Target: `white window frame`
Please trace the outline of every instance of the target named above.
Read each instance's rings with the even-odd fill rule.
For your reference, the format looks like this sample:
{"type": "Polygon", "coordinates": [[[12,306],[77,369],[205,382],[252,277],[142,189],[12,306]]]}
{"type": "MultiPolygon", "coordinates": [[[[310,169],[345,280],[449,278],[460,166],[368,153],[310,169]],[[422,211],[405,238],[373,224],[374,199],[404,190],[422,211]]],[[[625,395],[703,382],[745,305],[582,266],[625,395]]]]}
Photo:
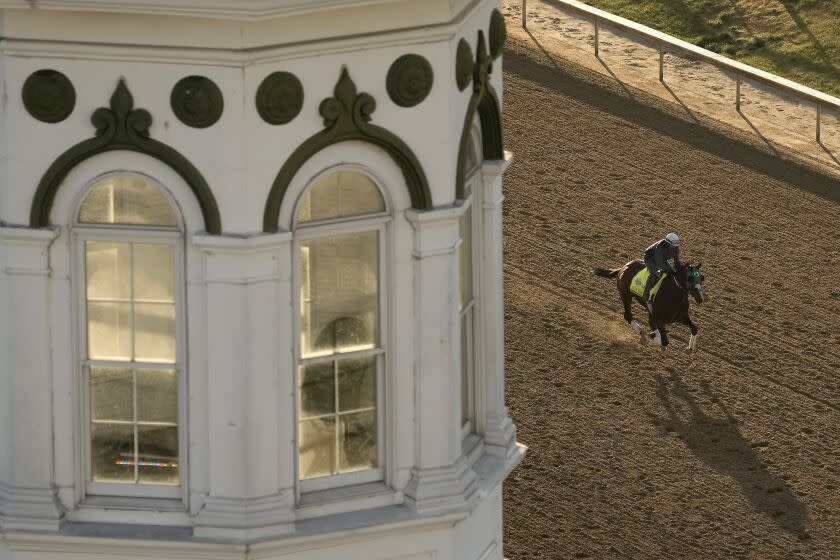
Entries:
{"type": "Polygon", "coordinates": [[[178,206],[168,192],[153,178],[134,172],[112,172],[97,177],[86,185],[75,207],[71,228],[71,254],[73,258],[71,285],[76,331],[76,350],[75,369],[78,389],[79,443],[76,447],[79,452],[79,478],[82,500],[90,498],[139,498],[176,499],[186,503],[188,498],[188,465],[187,392],[185,276],[186,269],[183,224],[178,206]],[[94,241],[166,244],[173,247],[174,287],[176,323],[176,358],[174,364],[154,364],[156,368],[175,369],[178,389],[177,401],[179,485],[163,485],[136,483],[105,483],[92,481],[89,378],[90,364],[120,367],[133,367],[133,362],[94,360],[88,358],[86,255],[85,246],[86,241],[94,241]],[[79,211],[84,200],[94,186],[107,178],[117,176],[137,176],[157,187],[170,204],[178,222],[176,227],[111,224],[90,224],[78,222],[79,211]]]}
{"type": "Polygon", "coordinates": [[[388,350],[390,334],[388,296],[390,292],[388,281],[390,274],[389,243],[391,220],[391,205],[381,182],[368,170],[360,166],[345,164],[329,168],[316,175],[302,191],[293,209],[293,269],[292,273],[294,352],[294,465],[297,504],[302,504],[302,495],[332,489],[378,482],[387,482],[388,445],[389,441],[387,398],[389,388],[387,373],[390,369],[391,358],[388,350]],[[301,242],[315,239],[377,231],[379,274],[378,278],[379,300],[379,343],[375,348],[302,358],[301,337],[302,330],[301,267],[301,242]],[[377,468],[302,480],[300,475],[299,430],[299,385],[300,365],[361,357],[377,356],[377,394],[376,403],[377,425],[377,468]],[[299,224],[297,218],[299,204],[308,191],[324,177],[342,171],[355,171],[363,174],[376,185],[385,205],[385,212],[326,220],[310,221],[299,224]]]}
{"type": "Polygon", "coordinates": [[[483,179],[482,174],[482,147],[477,118],[471,132],[474,146],[476,150],[476,165],[465,173],[465,186],[469,185],[469,195],[460,201],[465,213],[471,212],[471,238],[470,251],[472,278],[472,299],[459,312],[459,327],[463,320],[463,315],[469,312],[471,316],[470,334],[472,351],[466,353],[470,362],[467,381],[468,393],[467,403],[469,408],[466,422],[461,425],[461,433],[462,441],[466,441],[470,436],[478,432],[478,385],[477,374],[480,362],[480,331],[480,307],[475,304],[480,299],[481,289],[480,275],[478,269],[481,262],[478,246],[481,240],[481,220],[483,179]]]}

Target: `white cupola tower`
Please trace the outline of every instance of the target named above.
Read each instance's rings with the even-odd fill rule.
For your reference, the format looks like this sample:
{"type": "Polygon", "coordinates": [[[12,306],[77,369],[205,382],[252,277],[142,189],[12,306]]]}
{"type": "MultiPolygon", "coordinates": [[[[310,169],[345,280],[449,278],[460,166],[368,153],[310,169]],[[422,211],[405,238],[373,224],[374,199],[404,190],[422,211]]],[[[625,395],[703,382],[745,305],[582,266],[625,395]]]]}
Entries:
{"type": "Polygon", "coordinates": [[[502,149],[501,106],[504,21],[496,2],[481,0],[0,0],[0,70],[5,96],[0,119],[0,560],[130,558],[502,560],[501,484],[524,454],[504,404],[502,257],[502,175],[512,157],[502,149]]]}

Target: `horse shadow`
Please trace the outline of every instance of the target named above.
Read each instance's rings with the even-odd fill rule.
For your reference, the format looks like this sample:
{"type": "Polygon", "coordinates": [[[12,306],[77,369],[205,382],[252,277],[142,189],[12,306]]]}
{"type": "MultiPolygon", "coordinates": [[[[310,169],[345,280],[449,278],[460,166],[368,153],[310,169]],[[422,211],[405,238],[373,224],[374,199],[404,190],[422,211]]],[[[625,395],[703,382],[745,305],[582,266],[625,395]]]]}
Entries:
{"type": "Polygon", "coordinates": [[[700,460],[713,469],[732,478],[739,486],[756,510],[764,514],[780,528],[803,541],[811,539],[808,531],[809,517],[807,509],[783,479],[768,470],[755,448],[767,444],[762,442],[752,444],[742,435],[737,421],[722,401],[716,396],[705,381],[699,386],[719,410],[719,414],[708,413],[701,407],[696,398],[687,390],[678,376],[672,375],[669,381],[657,375],[657,396],[666,411],[666,417],[651,415],[655,423],[679,435],[691,452],[700,460]],[[681,415],[677,408],[679,399],[688,407],[688,414],[681,415]]]}

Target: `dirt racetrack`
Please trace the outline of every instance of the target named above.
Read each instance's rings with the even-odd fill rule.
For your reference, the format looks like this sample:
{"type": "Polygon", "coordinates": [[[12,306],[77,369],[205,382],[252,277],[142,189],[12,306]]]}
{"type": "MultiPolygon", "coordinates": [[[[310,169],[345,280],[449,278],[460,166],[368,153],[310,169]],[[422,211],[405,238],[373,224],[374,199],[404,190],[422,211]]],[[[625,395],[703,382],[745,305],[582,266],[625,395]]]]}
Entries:
{"type": "Polygon", "coordinates": [[[531,450],[505,485],[505,555],[512,560],[567,558],[767,559],[840,558],[840,183],[741,133],[701,119],[699,124],[677,107],[648,97],[542,51],[536,43],[512,37],[504,56],[504,143],[516,156],[505,182],[505,257],[507,400],[521,440],[531,450]],[[688,354],[686,328],[673,326],[671,351],[665,356],[651,345],[641,345],[623,321],[614,282],[591,276],[591,266],[617,266],[640,255],[645,246],[673,229],[684,239],[684,257],[702,261],[709,302],[691,309],[701,332],[699,353],[688,354]]]}

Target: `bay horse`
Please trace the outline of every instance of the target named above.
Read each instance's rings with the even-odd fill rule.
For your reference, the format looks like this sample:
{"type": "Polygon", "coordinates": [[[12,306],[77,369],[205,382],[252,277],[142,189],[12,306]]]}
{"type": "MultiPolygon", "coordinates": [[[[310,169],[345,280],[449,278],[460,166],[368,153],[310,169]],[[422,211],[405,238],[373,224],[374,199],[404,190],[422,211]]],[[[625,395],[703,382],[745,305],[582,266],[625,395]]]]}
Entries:
{"type": "Polygon", "coordinates": [[[647,336],[658,344],[664,349],[669,343],[666,325],[674,323],[680,323],[688,326],[691,331],[689,350],[696,350],[699,336],[699,329],[692,321],[689,312],[689,294],[693,296],[698,305],[706,301],[702,285],[704,278],[700,270],[701,264],[694,265],[688,262],[676,269],[676,275],[668,274],[660,286],[653,303],[651,312],[642,298],[631,291],[631,283],[638,272],[645,268],[645,264],[638,260],[634,260],[617,269],[595,268],[593,272],[597,276],[607,278],[616,278],[616,283],[624,308],[624,319],[638,335],[642,336],[642,328],[633,317],[631,306],[634,299],[640,303],[648,311],[650,330],[647,336]]]}

